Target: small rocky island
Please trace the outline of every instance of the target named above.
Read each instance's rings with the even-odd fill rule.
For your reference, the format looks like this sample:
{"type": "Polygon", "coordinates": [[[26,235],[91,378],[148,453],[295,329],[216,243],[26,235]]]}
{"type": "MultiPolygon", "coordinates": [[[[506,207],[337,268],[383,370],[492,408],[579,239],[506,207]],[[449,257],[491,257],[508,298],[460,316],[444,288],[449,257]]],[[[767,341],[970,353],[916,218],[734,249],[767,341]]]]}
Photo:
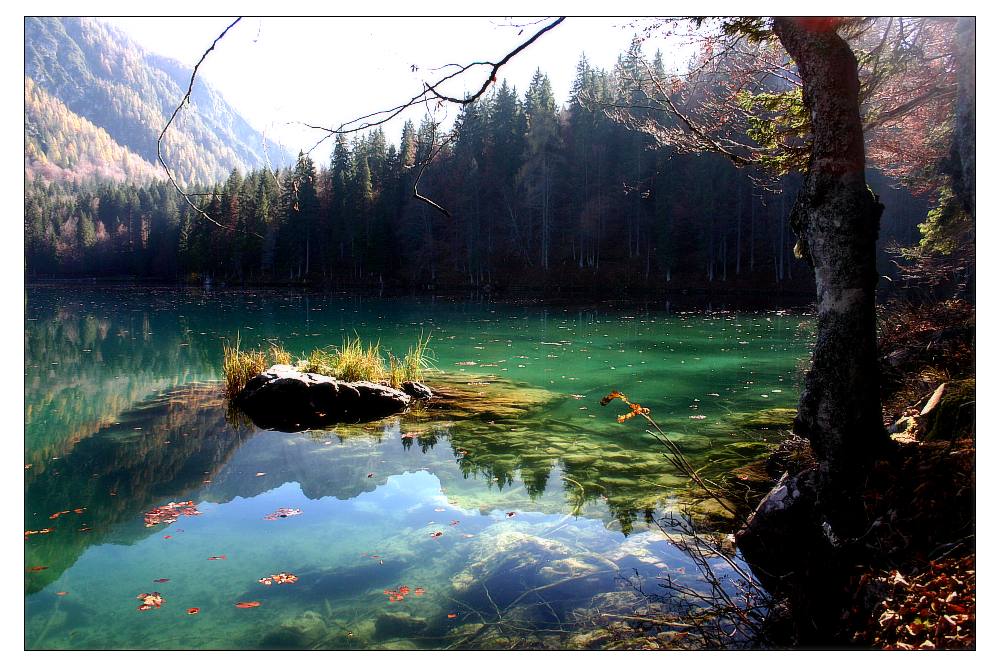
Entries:
{"type": "Polygon", "coordinates": [[[243,388],[234,398],[234,403],[260,427],[284,430],[296,430],[321,427],[334,423],[354,423],[380,419],[405,411],[413,400],[429,399],[434,395],[427,386],[417,381],[404,381],[399,389],[383,384],[367,381],[345,382],[330,376],[300,370],[290,364],[275,364],[249,380],[243,388]]]}

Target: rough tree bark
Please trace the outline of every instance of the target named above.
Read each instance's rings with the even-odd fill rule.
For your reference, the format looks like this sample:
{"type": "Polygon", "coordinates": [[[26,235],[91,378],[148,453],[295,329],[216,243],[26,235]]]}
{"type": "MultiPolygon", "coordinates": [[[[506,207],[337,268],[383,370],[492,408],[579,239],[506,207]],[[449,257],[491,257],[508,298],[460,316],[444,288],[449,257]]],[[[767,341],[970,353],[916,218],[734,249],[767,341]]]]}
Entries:
{"type": "Polygon", "coordinates": [[[858,63],[847,43],[837,34],[838,20],[823,18],[776,18],[773,30],[797,65],[803,85],[803,100],[811,116],[812,142],[808,171],[791,213],[791,224],[798,238],[797,250],[814,268],[817,291],[818,335],[796,420],[796,431],[809,439],[818,460],[819,507],[826,520],[831,540],[856,535],[863,527],[860,514],[860,491],[873,461],[888,451],[888,441],[882,421],[876,337],[875,289],[878,278],[875,261],[879,222],[883,208],[866,184],[863,128],[859,108],[858,63]]]}

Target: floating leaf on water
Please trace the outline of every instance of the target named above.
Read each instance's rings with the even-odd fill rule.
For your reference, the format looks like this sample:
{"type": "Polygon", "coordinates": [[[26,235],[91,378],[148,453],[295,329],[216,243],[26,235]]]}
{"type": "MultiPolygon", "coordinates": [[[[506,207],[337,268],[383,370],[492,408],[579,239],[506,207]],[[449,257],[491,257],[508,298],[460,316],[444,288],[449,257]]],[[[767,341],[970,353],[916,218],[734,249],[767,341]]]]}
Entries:
{"type": "Polygon", "coordinates": [[[194,615],[199,613],[200,612],[200,608],[194,607],[186,609],[186,613],[189,615],[194,615]]]}
{"type": "Polygon", "coordinates": [[[240,602],[235,603],[235,606],[242,609],[259,607],[262,604],[258,601],[246,601],[240,602]]]}
{"type": "Polygon", "coordinates": [[[37,572],[42,571],[48,569],[48,566],[33,566],[28,569],[28,571],[33,572],[37,572]]]}
{"type": "Polygon", "coordinates": [[[170,579],[166,578],[161,578],[153,580],[153,583],[165,583],[170,581],[170,579]]]}
{"type": "Polygon", "coordinates": [[[263,520],[275,520],[300,515],[303,513],[301,509],[291,508],[279,508],[279,509],[265,516],[263,520]]]}
{"type": "Polygon", "coordinates": [[[163,539],[171,539],[172,537],[172,535],[167,535],[163,536],[163,539]]]}
{"type": "Polygon", "coordinates": [[[154,608],[160,608],[164,602],[164,599],[161,594],[157,592],[151,593],[141,593],[135,597],[143,602],[138,607],[138,611],[145,611],[154,608]]]}
{"type": "Polygon", "coordinates": [[[216,556],[211,556],[207,559],[211,561],[218,560],[225,560],[227,559],[226,555],[218,555],[216,556]]]}
{"type": "Polygon", "coordinates": [[[300,578],[293,574],[285,572],[281,572],[276,574],[258,579],[259,583],[269,586],[273,584],[286,584],[295,583],[300,578]]]}
{"type": "Polygon", "coordinates": [[[68,594],[68,592],[66,591],[59,591],[55,592],[55,595],[60,596],[64,596],[68,594]]]}
{"type": "Polygon", "coordinates": [[[457,614],[453,613],[446,614],[448,619],[452,619],[457,618],[457,614]]]}
{"type": "Polygon", "coordinates": [[[417,596],[421,596],[426,592],[424,588],[420,587],[418,587],[413,590],[413,594],[417,596]]]}
{"type": "Polygon", "coordinates": [[[198,515],[202,514],[196,508],[194,501],[190,501],[172,502],[162,506],[156,507],[148,511],[144,515],[144,519],[146,527],[150,527],[162,523],[167,524],[174,523],[180,515],[189,516],[198,515]]]}

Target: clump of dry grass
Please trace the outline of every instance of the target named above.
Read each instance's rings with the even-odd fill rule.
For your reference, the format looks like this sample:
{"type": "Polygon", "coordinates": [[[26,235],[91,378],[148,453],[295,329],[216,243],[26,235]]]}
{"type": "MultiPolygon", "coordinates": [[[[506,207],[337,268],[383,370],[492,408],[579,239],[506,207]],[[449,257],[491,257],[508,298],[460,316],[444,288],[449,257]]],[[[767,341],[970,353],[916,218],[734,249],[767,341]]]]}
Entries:
{"type": "MultiPolygon", "coordinates": [[[[326,375],[348,382],[366,381],[371,382],[384,382],[395,388],[401,387],[402,383],[409,380],[422,380],[425,371],[431,367],[429,346],[430,335],[425,338],[421,335],[414,346],[408,349],[407,354],[401,359],[388,352],[388,369],[382,355],[379,342],[364,344],[358,336],[345,339],[340,347],[314,349],[307,357],[294,363],[299,371],[326,375]]],[[[267,353],[259,349],[245,351],[241,349],[238,335],[235,345],[224,344],[224,358],[223,365],[227,396],[232,397],[237,395],[251,378],[267,369],[271,364],[293,365],[292,355],[279,344],[272,342],[267,353]]]]}
{"type": "Polygon", "coordinates": [[[274,364],[279,364],[288,365],[292,364],[292,358],[290,353],[279,344],[271,341],[270,346],[270,354],[274,364]]]}
{"type": "Polygon", "coordinates": [[[402,374],[403,380],[418,381],[423,380],[425,370],[433,369],[432,358],[429,347],[430,335],[429,333],[425,339],[421,333],[414,348],[409,348],[402,362],[402,374]]]}
{"type": "Polygon", "coordinates": [[[240,340],[238,334],[234,346],[227,342],[223,344],[223,371],[225,379],[225,391],[227,396],[231,398],[236,396],[251,378],[264,371],[267,367],[267,358],[264,352],[258,349],[245,351],[240,349],[240,340]]]}
{"type": "Polygon", "coordinates": [[[346,339],[341,347],[337,348],[335,355],[336,362],[334,376],[348,382],[364,381],[375,382],[383,381],[387,375],[385,364],[380,352],[380,346],[378,342],[365,346],[361,341],[359,336],[352,339],[346,339]]]}

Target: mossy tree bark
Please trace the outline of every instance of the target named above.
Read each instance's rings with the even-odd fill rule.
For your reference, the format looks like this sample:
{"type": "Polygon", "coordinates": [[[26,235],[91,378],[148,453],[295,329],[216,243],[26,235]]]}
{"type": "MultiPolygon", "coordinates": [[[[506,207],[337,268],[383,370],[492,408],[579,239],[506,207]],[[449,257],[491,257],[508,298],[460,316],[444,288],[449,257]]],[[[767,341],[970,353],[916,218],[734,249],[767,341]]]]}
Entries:
{"type": "Polygon", "coordinates": [[[883,208],[866,184],[863,128],[859,110],[857,60],[846,42],[837,34],[838,20],[820,18],[776,18],[773,30],[797,65],[803,86],[803,100],[811,116],[812,144],[808,170],[790,217],[799,241],[797,249],[813,266],[817,290],[818,336],[796,419],[796,431],[809,439],[819,461],[819,499],[822,512],[837,538],[855,535],[863,528],[859,495],[873,461],[889,448],[881,413],[876,336],[875,290],[878,277],[875,262],[879,222],[883,208]]]}

